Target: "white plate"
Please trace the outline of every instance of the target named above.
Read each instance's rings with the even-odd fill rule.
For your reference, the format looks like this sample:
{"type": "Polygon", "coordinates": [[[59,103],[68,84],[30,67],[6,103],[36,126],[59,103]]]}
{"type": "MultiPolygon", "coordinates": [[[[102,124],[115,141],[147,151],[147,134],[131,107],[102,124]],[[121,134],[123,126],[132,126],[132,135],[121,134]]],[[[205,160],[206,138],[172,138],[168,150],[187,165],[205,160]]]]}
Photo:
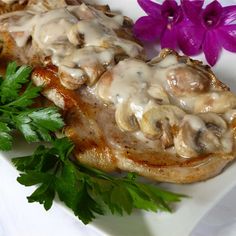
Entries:
{"type": "MultiPolygon", "coordinates": [[[[147,236],[151,235],[166,236],[185,236],[189,235],[192,229],[205,213],[236,184],[235,176],[236,168],[235,163],[230,166],[220,175],[205,182],[187,185],[183,185],[165,184],[164,186],[171,190],[193,196],[189,199],[184,199],[181,203],[177,204],[174,214],[162,213],[159,214],[136,211],[133,215],[121,217],[112,216],[100,217],[93,223],[89,226],[83,226],[82,223],[65,210],[64,207],[56,203],[49,212],[45,212],[42,206],[38,204],[28,204],[26,198],[31,193],[34,188],[26,188],[18,184],[15,180],[18,173],[6,159],[10,156],[21,156],[26,150],[30,152],[31,147],[19,142],[15,145],[15,151],[7,154],[2,152],[1,156],[5,158],[0,159],[0,236],[19,236],[17,235],[32,236],[42,235],[46,236],[53,235],[61,236],[68,235],[72,236],[87,235],[103,235],[126,236],[134,235],[139,236],[147,236]]],[[[228,84],[236,93],[236,86],[235,82],[236,76],[236,68],[235,64],[236,58],[236,54],[223,51],[222,55],[218,63],[213,69],[219,79],[228,84]]],[[[143,14],[142,10],[138,6],[135,0],[116,0],[99,0],[96,2],[109,4],[112,9],[121,11],[134,19],[143,14]]],[[[205,62],[204,57],[201,54],[197,59],[201,59],[205,62]]],[[[235,4],[235,0],[230,2],[235,4]]],[[[229,0],[226,4],[230,4],[229,0]]]]}

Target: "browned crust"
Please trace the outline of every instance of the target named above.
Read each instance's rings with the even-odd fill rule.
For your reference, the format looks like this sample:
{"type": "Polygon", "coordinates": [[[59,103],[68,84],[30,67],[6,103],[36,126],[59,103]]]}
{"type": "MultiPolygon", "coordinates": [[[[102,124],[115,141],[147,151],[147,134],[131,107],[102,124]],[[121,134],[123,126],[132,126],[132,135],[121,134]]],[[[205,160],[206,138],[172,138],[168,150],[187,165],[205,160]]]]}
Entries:
{"type": "Polygon", "coordinates": [[[215,176],[219,174],[223,169],[230,161],[222,158],[223,156],[211,155],[204,160],[204,165],[202,161],[193,162],[189,162],[187,166],[156,166],[145,164],[140,163],[135,161],[121,156],[118,159],[118,165],[120,169],[128,171],[132,171],[144,176],[161,182],[184,183],[191,183],[205,180],[215,176]]]}
{"type": "Polygon", "coordinates": [[[26,6],[28,2],[29,1],[25,1],[25,2],[21,4],[17,3],[17,2],[12,4],[8,4],[1,2],[0,3],[0,15],[2,15],[2,14],[14,11],[23,10],[26,6]]]}
{"type": "Polygon", "coordinates": [[[114,154],[112,152],[107,146],[106,148],[96,147],[90,148],[82,152],[77,150],[75,153],[76,159],[80,162],[91,166],[97,168],[110,172],[119,169],[123,171],[134,172],[142,176],[161,182],[166,182],[183,184],[196,182],[206,180],[217,175],[222,172],[226,165],[230,163],[230,160],[224,159],[223,160],[222,156],[212,155],[208,157],[204,160],[205,164],[203,165],[202,161],[198,161],[188,162],[188,165],[172,165],[165,166],[149,165],[147,161],[146,163],[127,158],[127,156],[122,153],[119,157],[114,158],[114,154]]]}

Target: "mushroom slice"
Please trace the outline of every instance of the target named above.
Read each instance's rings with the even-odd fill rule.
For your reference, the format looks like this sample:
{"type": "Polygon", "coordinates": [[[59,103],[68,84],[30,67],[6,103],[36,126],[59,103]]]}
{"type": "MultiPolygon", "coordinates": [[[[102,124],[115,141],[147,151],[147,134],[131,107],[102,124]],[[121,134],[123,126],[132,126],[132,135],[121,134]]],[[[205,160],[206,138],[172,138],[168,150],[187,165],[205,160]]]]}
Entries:
{"type": "Polygon", "coordinates": [[[168,123],[167,115],[165,111],[160,107],[162,106],[157,106],[150,109],[146,112],[144,113],[140,122],[140,127],[142,132],[149,138],[160,138],[162,134],[162,129],[163,123],[168,123]]]}
{"type": "Polygon", "coordinates": [[[148,90],[147,91],[148,94],[159,102],[159,103],[164,104],[168,104],[170,103],[169,98],[167,94],[161,85],[157,84],[152,84],[148,90]]]}
{"type": "Polygon", "coordinates": [[[74,25],[73,25],[69,31],[68,30],[67,35],[68,39],[73,45],[78,46],[78,45],[82,47],[84,43],[84,35],[79,33],[78,29],[78,25],[76,24],[74,25]]]}
{"type": "Polygon", "coordinates": [[[217,153],[223,151],[226,153],[230,153],[232,150],[232,143],[233,145],[232,135],[227,129],[227,125],[225,121],[218,115],[213,113],[206,113],[202,114],[198,114],[198,116],[194,115],[186,115],[182,123],[178,133],[174,140],[175,148],[177,153],[181,156],[186,158],[190,158],[197,157],[204,154],[217,153]]]}
{"type": "Polygon", "coordinates": [[[172,105],[162,105],[162,108],[166,110],[166,112],[170,114],[172,113],[174,115],[171,117],[169,117],[170,125],[172,126],[178,124],[180,120],[184,117],[186,113],[183,110],[176,106],[172,105]]]}
{"type": "Polygon", "coordinates": [[[223,118],[222,118],[218,115],[214,113],[203,113],[198,115],[204,120],[207,130],[202,134],[201,143],[203,143],[204,144],[205,152],[209,153],[220,152],[229,153],[232,151],[233,145],[233,135],[232,131],[228,130],[228,128],[227,124],[223,118]]]}
{"type": "Polygon", "coordinates": [[[115,114],[115,119],[117,124],[122,131],[126,131],[131,132],[137,131],[139,128],[139,126],[136,118],[133,112],[130,107],[130,105],[128,101],[127,101],[117,105],[116,111],[115,114]]]}
{"type": "Polygon", "coordinates": [[[112,72],[109,70],[105,72],[98,81],[96,85],[96,90],[97,94],[100,98],[106,102],[110,102],[111,99],[110,94],[110,87],[112,82],[114,78],[112,72]]]}
{"type": "Polygon", "coordinates": [[[228,123],[232,123],[236,118],[236,109],[232,109],[228,111],[224,114],[224,118],[228,123]]]}
{"type": "Polygon", "coordinates": [[[58,66],[60,71],[64,72],[64,74],[68,74],[71,78],[67,86],[67,77],[63,82],[70,90],[71,84],[73,88],[74,86],[80,87],[85,81],[88,86],[93,86],[105,71],[106,71],[107,67],[113,63],[113,59],[114,53],[113,49],[105,49],[97,47],[88,46],[83,48],[79,50],[75,50],[58,62],[59,64],[58,66]],[[71,81],[74,77],[75,81],[71,81]]]}
{"type": "Polygon", "coordinates": [[[223,133],[225,133],[227,129],[227,125],[224,119],[222,118],[218,115],[214,113],[203,113],[199,114],[199,117],[205,122],[206,128],[216,135],[217,137],[221,137],[223,133]]]}
{"type": "Polygon", "coordinates": [[[183,66],[168,70],[167,81],[169,86],[173,94],[177,96],[190,93],[202,93],[208,91],[210,86],[210,78],[200,70],[196,68],[189,66],[183,66]]]}
{"type": "Polygon", "coordinates": [[[62,85],[66,88],[70,90],[75,90],[82,86],[84,84],[85,84],[88,78],[82,69],[78,68],[72,68],[65,66],[61,66],[59,69],[60,81],[62,85]]]}
{"type": "Polygon", "coordinates": [[[179,108],[175,106],[171,105],[156,105],[145,112],[140,122],[140,126],[141,130],[145,135],[147,137],[151,139],[154,139],[161,138],[163,146],[165,147],[170,146],[173,144],[173,136],[171,131],[171,127],[179,124],[180,120],[184,117],[185,113],[179,108]]]}
{"type": "Polygon", "coordinates": [[[236,96],[229,91],[221,91],[219,92],[213,92],[200,95],[196,101],[194,107],[194,113],[214,112],[215,113],[224,113],[230,109],[236,108],[236,96]]]}
{"type": "Polygon", "coordinates": [[[169,124],[170,123],[164,122],[163,121],[162,127],[162,131],[161,142],[164,148],[168,148],[172,146],[173,146],[173,137],[171,128],[169,124]]]}
{"type": "Polygon", "coordinates": [[[189,158],[196,157],[200,151],[200,149],[197,145],[195,141],[195,137],[197,136],[199,130],[205,129],[205,125],[203,121],[198,117],[193,115],[186,115],[182,123],[178,133],[176,137],[174,139],[174,144],[177,154],[185,158],[189,158]]]}
{"type": "MultiPolygon", "coordinates": [[[[233,131],[229,129],[228,130],[228,126],[226,122],[223,118],[218,115],[214,113],[201,113],[203,114],[199,114],[199,115],[204,121],[208,130],[209,131],[215,135],[219,140],[220,138],[220,144],[218,151],[219,152],[229,153],[232,152],[233,146],[233,131]]],[[[209,147],[208,150],[210,150],[209,147]]]]}

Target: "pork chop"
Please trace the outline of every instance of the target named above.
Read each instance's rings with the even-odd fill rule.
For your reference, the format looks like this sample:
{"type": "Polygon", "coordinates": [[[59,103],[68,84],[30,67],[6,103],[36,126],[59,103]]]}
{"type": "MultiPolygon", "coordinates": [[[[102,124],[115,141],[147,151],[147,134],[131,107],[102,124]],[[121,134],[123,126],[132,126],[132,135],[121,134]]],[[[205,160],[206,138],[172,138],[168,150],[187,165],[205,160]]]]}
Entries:
{"type": "Polygon", "coordinates": [[[230,92],[228,87],[217,79],[208,66],[203,66],[201,62],[192,60],[167,49],[161,51],[160,55],[150,61],[146,61],[143,49],[132,36],[131,31],[132,21],[127,18],[109,11],[109,8],[99,8],[83,4],[76,6],[65,6],[60,8],[41,10],[33,8],[2,15],[0,19],[2,47],[1,57],[8,61],[14,59],[21,63],[29,63],[35,67],[32,77],[34,84],[44,86],[43,94],[63,110],[63,114],[66,124],[63,132],[75,143],[75,157],[81,162],[106,171],[124,170],[134,172],[158,181],[182,183],[189,183],[207,179],[216,175],[222,171],[225,166],[235,158],[235,138],[236,96],[230,92]]]}

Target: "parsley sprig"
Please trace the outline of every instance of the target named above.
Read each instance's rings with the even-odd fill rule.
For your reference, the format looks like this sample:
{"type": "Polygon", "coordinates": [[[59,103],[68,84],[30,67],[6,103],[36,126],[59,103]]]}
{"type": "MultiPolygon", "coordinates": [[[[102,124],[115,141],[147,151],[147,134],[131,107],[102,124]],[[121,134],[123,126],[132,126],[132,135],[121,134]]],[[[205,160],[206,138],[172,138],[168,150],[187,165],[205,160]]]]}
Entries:
{"type": "Polygon", "coordinates": [[[129,215],[135,209],[143,209],[149,211],[171,211],[169,204],[173,202],[178,202],[184,195],[169,192],[152,185],[138,182],[135,174],[131,173],[124,177],[114,177],[104,172],[81,164],[76,164],[70,160],[73,148],[72,142],[67,138],[63,138],[52,141],[52,147],[39,146],[33,155],[13,159],[13,162],[18,170],[22,172],[18,178],[18,182],[26,186],[30,186],[37,185],[38,187],[28,199],[29,202],[38,202],[44,205],[44,207],[47,211],[52,206],[53,200],[56,194],[58,195],[60,200],[64,202],[67,206],[73,210],[74,214],[86,224],[93,220],[97,214],[103,215],[109,211],[113,214],[117,213],[121,215],[125,212],[129,215]]]}
{"type": "Polygon", "coordinates": [[[130,173],[123,177],[115,177],[96,169],[81,164],[72,160],[73,143],[67,138],[56,139],[53,133],[63,127],[64,123],[57,108],[56,107],[34,108],[31,106],[36,98],[40,95],[41,88],[33,86],[29,79],[31,68],[27,66],[18,67],[16,63],[13,62],[8,65],[5,77],[0,79],[0,150],[6,151],[12,149],[13,135],[13,130],[19,130],[28,142],[48,141],[48,146],[40,145],[32,155],[12,159],[15,166],[21,173],[17,180],[23,185],[28,186],[35,186],[36,190],[28,198],[28,202],[38,202],[44,205],[45,210],[50,209],[56,195],[86,224],[93,220],[97,214],[104,215],[109,211],[113,214],[130,214],[135,209],[143,209],[149,211],[171,211],[170,204],[173,202],[178,202],[184,195],[169,192],[155,186],[143,183],[138,181],[135,174],[130,173]]]}
{"type": "Polygon", "coordinates": [[[56,107],[38,108],[33,108],[30,106],[34,103],[34,99],[39,96],[41,89],[42,88],[33,86],[29,81],[29,76],[31,72],[31,68],[28,66],[24,66],[18,67],[16,63],[12,62],[7,66],[5,77],[0,77],[0,150],[8,151],[12,149],[12,143],[13,139],[12,134],[12,130],[20,130],[23,135],[28,142],[49,141],[52,139],[51,133],[63,127],[64,123],[56,107]],[[27,88],[23,88],[26,84],[27,88]]]}

